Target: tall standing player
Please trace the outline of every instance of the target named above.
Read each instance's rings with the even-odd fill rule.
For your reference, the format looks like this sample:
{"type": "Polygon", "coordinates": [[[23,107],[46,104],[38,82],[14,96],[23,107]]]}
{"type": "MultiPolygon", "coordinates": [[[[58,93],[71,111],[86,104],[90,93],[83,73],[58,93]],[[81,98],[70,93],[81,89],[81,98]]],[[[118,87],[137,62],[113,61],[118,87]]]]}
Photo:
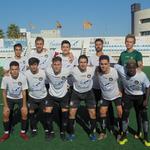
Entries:
{"type": "MultiPolygon", "coordinates": [[[[101,39],[99,38],[95,40],[95,49],[96,53],[90,56],[89,61],[89,65],[96,66],[96,67],[99,66],[99,57],[103,55],[104,55],[103,50],[104,43],[103,39],[101,39]]],[[[98,105],[99,102],[101,98],[101,92],[99,82],[97,76],[95,75],[93,79],[93,90],[95,97],[97,105],[98,105]]],[[[109,116],[108,114],[109,122],[109,126],[110,132],[113,132],[114,126],[113,128],[114,124],[114,114],[112,104],[111,105],[110,103],[108,112],[109,116]]],[[[116,61],[110,56],[109,55],[110,64],[112,65],[116,63],[116,61]]],[[[98,115],[97,118],[99,118],[99,115],[97,114],[98,115]]]]}
{"type": "Polygon", "coordinates": [[[6,63],[3,68],[4,70],[4,75],[9,75],[9,68],[10,70],[9,66],[12,61],[15,61],[19,63],[20,72],[25,73],[25,72],[27,68],[27,61],[26,57],[22,56],[23,49],[21,44],[19,43],[17,44],[15,44],[13,48],[14,48],[14,56],[6,61],[6,63]]]}
{"type": "MultiPolygon", "coordinates": [[[[75,56],[74,57],[71,51],[71,43],[67,40],[63,40],[61,43],[61,51],[63,52],[58,55],[59,56],[62,58],[62,65],[64,68],[71,69],[78,64],[77,59],[75,56]]],[[[68,77],[68,83],[72,89],[73,83],[73,79],[71,75],[68,77]]]]}
{"type": "MultiPolygon", "coordinates": [[[[134,35],[130,34],[129,34],[125,37],[125,41],[126,51],[123,51],[121,54],[119,58],[118,64],[123,65],[121,66],[126,66],[126,65],[128,61],[128,60],[132,59],[136,61],[137,65],[137,69],[142,70],[143,68],[143,63],[142,56],[141,52],[138,51],[134,49],[134,46],[136,42],[136,39],[134,35]]],[[[136,132],[135,137],[136,139],[140,138],[142,129],[141,118],[141,117],[135,109],[136,113],[136,117],[138,129],[137,130],[137,134],[136,132]]]]}
{"type": "Polygon", "coordinates": [[[41,37],[37,37],[35,40],[35,49],[31,51],[28,57],[29,58],[34,57],[38,59],[39,59],[40,63],[39,61],[39,68],[45,70],[51,63],[53,55],[54,56],[53,52],[49,51],[51,50],[46,50],[44,47],[44,39],[41,37]]]}

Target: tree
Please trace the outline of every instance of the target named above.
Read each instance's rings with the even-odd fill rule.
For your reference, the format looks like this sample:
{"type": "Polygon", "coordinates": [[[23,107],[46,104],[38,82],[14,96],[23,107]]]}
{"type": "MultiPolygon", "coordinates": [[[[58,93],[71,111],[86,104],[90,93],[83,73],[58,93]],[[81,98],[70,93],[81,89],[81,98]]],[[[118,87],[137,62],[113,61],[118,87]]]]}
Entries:
{"type": "Polygon", "coordinates": [[[0,39],[4,38],[5,37],[4,34],[3,30],[1,28],[0,31],[0,39]]]}
{"type": "Polygon", "coordinates": [[[7,33],[7,37],[10,38],[14,39],[15,38],[20,38],[20,32],[19,27],[15,24],[11,24],[8,26],[7,33]]]}

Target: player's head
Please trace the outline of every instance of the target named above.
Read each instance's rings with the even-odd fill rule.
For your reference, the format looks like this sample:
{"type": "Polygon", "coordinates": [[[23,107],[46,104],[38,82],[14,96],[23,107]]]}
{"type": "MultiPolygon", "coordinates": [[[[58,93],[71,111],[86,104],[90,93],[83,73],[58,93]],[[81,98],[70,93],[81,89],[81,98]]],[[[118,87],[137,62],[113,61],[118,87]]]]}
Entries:
{"type": "Polygon", "coordinates": [[[52,66],[53,70],[56,74],[60,73],[62,66],[62,61],[61,57],[57,56],[53,58],[52,61],[52,66]]]}
{"type": "Polygon", "coordinates": [[[67,40],[63,40],[61,43],[61,49],[63,54],[66,55],[70,53],[71,45],[69,41],[67,40]]]}
{"type": "Polygon", "coordinates": [[[96,52],[98,52],[102,51],[103,47],[103,45],[104,41],[101,39],[99,38],[95,40],[95,48],[96,52]]]}
{"type": "Polygon", "coordinates": [[[9,65],[10,69],[10,73],[13,78],[17,78],[19,74],[19,63],[15,61],[12,61],[9,65]]]}
{"type": "Polygon", "coordinates": [[[14,48],[15,56],[20,57],[21,57],[22,51],[22,45],[19,43],[18,43],[14,45],[14,48]]]}
{"type": "Polygon", "coordinates": [[[28,60],[29,68],[30,69],[32,73],[36,73],[38,71],[39,59],[38,59],[34,57],[33,57],[28,60]]]}
{"type": "Polygon", "coordinates": [[[37,37],[35,40],[35,46],[38,53],[41,53],[43,49],[44,45],[44,39],[41,37],[37,37]]]}
{"type": "Polygon", "coordinates": [[[130,50],[130,48],[131,50],[136,42],[136,39],[134,35],[130,34],[128,34],[125,38],[125,42],[126,48],[130,50]]]}
{"type": "Polygon", "coordinates": [[[126,67],[127,75],[130,76],[134,76],[136,73],[137,64],[135,60],[133,59],[131,59],[127,62],[126,67]]]}
{"type": "Polygon", "coordinates": [[[85,71],[88,65],[88,57],[85,55],[80,55],[78,59],[79,68],[81,71],[85,71]]]}
{"type": "Polygon", "coordinates": [[[99,64],[100,70],[104,73],[108,71],[110,67],[110,63],[109,56],[107,55],[101,55],[99,58],[99,64]]]}

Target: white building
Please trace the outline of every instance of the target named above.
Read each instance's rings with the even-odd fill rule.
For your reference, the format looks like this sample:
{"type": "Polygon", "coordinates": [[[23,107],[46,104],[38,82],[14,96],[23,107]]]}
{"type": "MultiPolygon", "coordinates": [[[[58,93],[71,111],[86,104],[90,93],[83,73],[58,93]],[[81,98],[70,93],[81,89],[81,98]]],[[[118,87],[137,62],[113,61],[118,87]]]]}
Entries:
{"type": "Polygon", "coordinates": [[[131,6],[131,13],[132,33],[137,36],[145,36],[150,35],[150,7],[149,9],[145,9],[141,10],[141,8],[140,4],[136,3],[132,5],[131,6]]]}

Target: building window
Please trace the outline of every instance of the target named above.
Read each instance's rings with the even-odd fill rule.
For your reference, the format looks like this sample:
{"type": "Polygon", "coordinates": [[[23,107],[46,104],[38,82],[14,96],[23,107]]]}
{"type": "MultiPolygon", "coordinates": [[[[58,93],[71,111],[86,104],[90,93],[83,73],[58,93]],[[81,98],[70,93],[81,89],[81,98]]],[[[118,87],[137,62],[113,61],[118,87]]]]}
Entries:
{"type": "Polygon", "coordinates": [[[144,18],[146,19],[141,19],[140,22],[143,23],[150,23],[150,18],[144,18]]]}
{"type": "Polygon", "coordinates": [[[150,35],[150,31],[142,31],[144,32],[140,32],[141,36],[143,36],[150,35]]]}

